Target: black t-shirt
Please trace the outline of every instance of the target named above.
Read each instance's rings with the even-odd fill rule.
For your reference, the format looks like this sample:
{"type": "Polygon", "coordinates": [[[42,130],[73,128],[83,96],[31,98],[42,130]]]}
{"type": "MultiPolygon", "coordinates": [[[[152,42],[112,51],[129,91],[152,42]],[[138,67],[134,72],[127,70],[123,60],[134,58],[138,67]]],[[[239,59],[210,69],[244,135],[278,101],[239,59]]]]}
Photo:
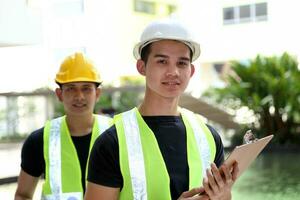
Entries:
{"type": "MultiPolygon", "coordinates": [[[[36,177],[40,177],[40,176],[45,174],[45,161],[43,153],[43,128],[33,131],[25,141],[22,148],[21,159],[21,167],[24,171],[32,176],[36,177]]],[[[83,189],[85,192],[85,174],[88,155],[89,151],[89,147],[91,138],[91,133],[84,136],[73,136],[71,137],[77,152],[78,158],[80,163],[82,178],[81,182],[82,182],[83,189]]]]}
{"type": "MultiPolygon", "coordinates": [[[[189,172],[187,160],[186,130],[181,117],[177,116],[156,116],[148,117],[142,117],[146,123],[154,133],[165,162],[170,178],[170,187],[172,199],[177,199],[183,192],[188,190],[188,185],[189,181],[188,178],[189,172]]],[[[118,140],[115,126],[112,126],[98,137],[93,147],[91,154],[88,173],[88,181],[98,184],[110,187],[122,188],[123,184],[123,178],[120,169],[118,140]]],[[[218,167],[224,162],[224,151],[221,139],[218,133],[210,126],[208,126],[214,138],[216,145],[216,156],[214,161],[218,167]]]]}

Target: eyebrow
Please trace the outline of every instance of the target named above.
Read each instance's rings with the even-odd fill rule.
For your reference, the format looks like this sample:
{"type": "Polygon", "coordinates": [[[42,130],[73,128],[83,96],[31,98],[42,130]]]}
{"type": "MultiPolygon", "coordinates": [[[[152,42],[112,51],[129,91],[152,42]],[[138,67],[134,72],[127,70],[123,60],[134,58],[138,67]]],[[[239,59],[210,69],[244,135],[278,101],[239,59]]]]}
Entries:
{"type": "MultiPolygon", "coordinates": [[[[76,87],[76,84],[69,83],[66,85],[65,83],[64,86],[67,87],[76,87]]],[[[79,86],[82,87],[91,87],[93,86],[87,83],[79,86]]]]}
{"type": "MultiPolygon", "coordinates": [[[[155,58],[160,57],[165,58],[169,58],[169,56],[162,54],[158,54],[154,55],[155,58]]],[[[179,60],[190,61],[190,58],[186,57],[180,57],[179,60]]]]}
{"type": "Polygon", "coordinates": [[[159,57],[168,58],[169,56],[162,54],[155,54],[154,56],[155,58],[159,57]]]}

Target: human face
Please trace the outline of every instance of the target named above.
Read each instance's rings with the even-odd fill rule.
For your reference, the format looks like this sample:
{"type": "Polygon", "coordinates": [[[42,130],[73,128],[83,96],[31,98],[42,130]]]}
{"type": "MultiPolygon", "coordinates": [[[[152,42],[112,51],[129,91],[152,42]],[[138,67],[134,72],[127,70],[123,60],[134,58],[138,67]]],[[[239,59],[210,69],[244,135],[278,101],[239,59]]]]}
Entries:
{"type": "Polygon", "coordinates": [[[183,43],[178,41],[170,40],[160,40],[162,41],[152,42],[150,52],[148,57],[147,64],[140,59],[137,63],[137,68],[140,73],[146,77],[146,95],[148,95],[166,98],[177,98],[183,93],[186,88],[188,84],[190,79],[194,73],[194,67],[191,63],[190,53],[190,49],[183,43]]]}
{"type": "Polygon", "coordinates": [[[62,84],[61,88],[57,88],[56,90],[56,94],[59,100],[63,103],[65,111],[67,115],[79,115],[92,114],[94,109],[95,104],[97,101],[100,95],[100,89],[96,87],[95,83],[87,82],[72,82],[74,83],[70,83],[62,84]]]}

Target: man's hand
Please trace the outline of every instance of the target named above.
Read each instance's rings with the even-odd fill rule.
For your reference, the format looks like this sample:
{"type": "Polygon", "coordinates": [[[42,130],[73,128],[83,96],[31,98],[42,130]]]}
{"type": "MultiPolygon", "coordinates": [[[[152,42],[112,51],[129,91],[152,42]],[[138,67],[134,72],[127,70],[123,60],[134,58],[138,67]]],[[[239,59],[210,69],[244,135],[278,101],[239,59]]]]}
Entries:
{"type": "Polygon", "coordinates": [[[201,195],[199,194],[204,193],[205,193],[205,191],[204,187],[199,187],[201,188],[194,188],[188,191],[182,193],[180,197],[179,196],[178,200],[209,200],[209,199],[208,195],[205,194],[201,195]]]}
{"type": "Polygon", "coordinates": [[[236,161],[231,168],[230,170],[224,163],[219,170],[216,165],[213,163],[211,165],[211,169],[207,169],[206,172],[207,177],[203,179],[203,186],[205,190],[205,192],[209,197],[210,200],[230,200],[231,198],[231,191],[233,184],[237,178],[238,170],[238,165],[236,161]]]}

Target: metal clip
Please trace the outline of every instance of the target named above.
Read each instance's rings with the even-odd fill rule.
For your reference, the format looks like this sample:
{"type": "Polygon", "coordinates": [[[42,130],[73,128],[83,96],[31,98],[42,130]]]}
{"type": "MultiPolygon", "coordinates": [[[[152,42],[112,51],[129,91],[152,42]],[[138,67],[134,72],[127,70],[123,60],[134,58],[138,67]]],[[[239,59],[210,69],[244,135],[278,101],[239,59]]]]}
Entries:
{"type": "Polygon", "coordinates": [[[252,132],[251,130],[247,130],[244,136],[243,135],[244,144],[247,144],[255,142],[257,140],[258,140],[252,132]]]}

